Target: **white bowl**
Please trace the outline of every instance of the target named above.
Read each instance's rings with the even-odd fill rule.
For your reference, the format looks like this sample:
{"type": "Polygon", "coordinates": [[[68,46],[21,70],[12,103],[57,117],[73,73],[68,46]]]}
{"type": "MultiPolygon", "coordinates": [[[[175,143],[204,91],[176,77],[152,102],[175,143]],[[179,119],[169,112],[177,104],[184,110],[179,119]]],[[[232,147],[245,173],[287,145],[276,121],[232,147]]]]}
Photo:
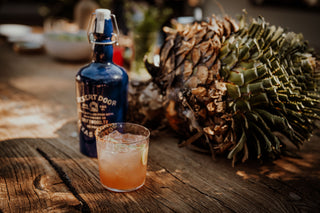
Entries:
{"type": "Polygon", "coordinates": [[[31,27],[25,25],[13,24],[3,24],[1,25],[0,26],[0,35],[7,37],[9,39],[11,39],[20,38],[30,33],[31,33],[32,29],[31,27]]]}
{"type": "Polygon", "coordinates": [[[44,38],[44,42],[45,48],[48,54],[53,57],[57,59],[72,61],[84,60],[88,60],[91,55],[91,46],[88,41],[87,37],[86,32],[80,31],[78,33],[60,32],[55,32],[45,33],[44,38]]]}

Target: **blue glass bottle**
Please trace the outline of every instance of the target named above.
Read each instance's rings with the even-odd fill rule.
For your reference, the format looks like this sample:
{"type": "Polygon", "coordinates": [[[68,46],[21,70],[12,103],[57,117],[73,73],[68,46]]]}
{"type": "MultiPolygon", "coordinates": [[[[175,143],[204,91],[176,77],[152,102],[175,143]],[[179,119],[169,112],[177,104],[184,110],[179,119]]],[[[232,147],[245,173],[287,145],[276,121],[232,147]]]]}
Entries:
{"type": "Polygon", "coordinates": [[[96,128],[107,123],[122,122],[125,120],[127,108],[128,75],[122,67],[118,66],[113,63],[113,47],[111,38],[113,31],[112,21],[110,15],[110,11],[105,9],[96,9],[96,18],[94,21],[94,29],[93,33],[94,39],[93,59],[91,63],[80,69],[76,76],[76,84],[78,120],[78,127],[80,143],[80,152],[91,157],[97,157],[96,143],[94,133],[96,128]]]}

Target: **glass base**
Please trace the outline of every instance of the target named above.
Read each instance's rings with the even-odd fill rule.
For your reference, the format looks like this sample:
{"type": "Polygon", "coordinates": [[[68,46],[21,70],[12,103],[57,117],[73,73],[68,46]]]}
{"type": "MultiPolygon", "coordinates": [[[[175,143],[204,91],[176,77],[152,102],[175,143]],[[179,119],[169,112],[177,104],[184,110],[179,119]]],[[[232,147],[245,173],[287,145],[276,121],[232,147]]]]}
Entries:
{"type": "Polygon", "coordinates": [[[129,192],[134,191],[140,188],[144,185],[145,182],[142,183],[142,184],[135,188],[129,189],[117,189],[109,187],[103,184],[102,185],[104,188],[110,191],[115,192],[129,192]]]}

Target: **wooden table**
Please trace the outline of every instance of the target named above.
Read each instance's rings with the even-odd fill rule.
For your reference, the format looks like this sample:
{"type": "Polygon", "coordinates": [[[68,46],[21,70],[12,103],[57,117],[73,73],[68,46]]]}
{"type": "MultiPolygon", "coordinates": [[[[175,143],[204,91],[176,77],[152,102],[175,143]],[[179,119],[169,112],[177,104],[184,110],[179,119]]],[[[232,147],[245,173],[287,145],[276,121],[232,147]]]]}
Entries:
{"type": "Polygon", "coordinates": [[[75,97],[75,76],[78,70],[83,64],[69,63],[56,61],[46,55],[20,55],[14,52],[8,44],[0,43],[0,212],[27,212],[31,211],[50,212],[177,212],[314,212],[320,211],[320,149],[319,136],[315,135],[302,149],[300,153],[303,159],[296,159],[284,157],[272,163],[262,165],[252,162],[237,165],[233,168],[230,161],[221,156],[214,162],[210,156],[177,146],[178,140],[172,134],[164,132],[158,137],[151,138],[146,184],[139,190],[129,193],[113,193],[106,190],[100,185],[97,160],[82,155],[79,151],[77,132],[77,121],[75,97]]]}

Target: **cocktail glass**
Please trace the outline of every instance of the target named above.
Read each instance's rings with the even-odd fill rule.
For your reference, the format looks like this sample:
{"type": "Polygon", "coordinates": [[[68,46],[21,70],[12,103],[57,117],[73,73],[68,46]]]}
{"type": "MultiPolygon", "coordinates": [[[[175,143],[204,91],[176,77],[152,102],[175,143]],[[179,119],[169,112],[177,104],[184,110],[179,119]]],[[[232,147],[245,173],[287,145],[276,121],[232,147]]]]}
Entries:
{"type": "Polygon", "coordinates": [[[148,129],[140,125],[131,123],[110,123],[96,129],[95,133],[96,139],[99,168],[100,180],[103,186],[110,191],[121,192],[129,192],[138,189],[144,185],[146,176],[149,141],[150,133],[148,129]]]}

